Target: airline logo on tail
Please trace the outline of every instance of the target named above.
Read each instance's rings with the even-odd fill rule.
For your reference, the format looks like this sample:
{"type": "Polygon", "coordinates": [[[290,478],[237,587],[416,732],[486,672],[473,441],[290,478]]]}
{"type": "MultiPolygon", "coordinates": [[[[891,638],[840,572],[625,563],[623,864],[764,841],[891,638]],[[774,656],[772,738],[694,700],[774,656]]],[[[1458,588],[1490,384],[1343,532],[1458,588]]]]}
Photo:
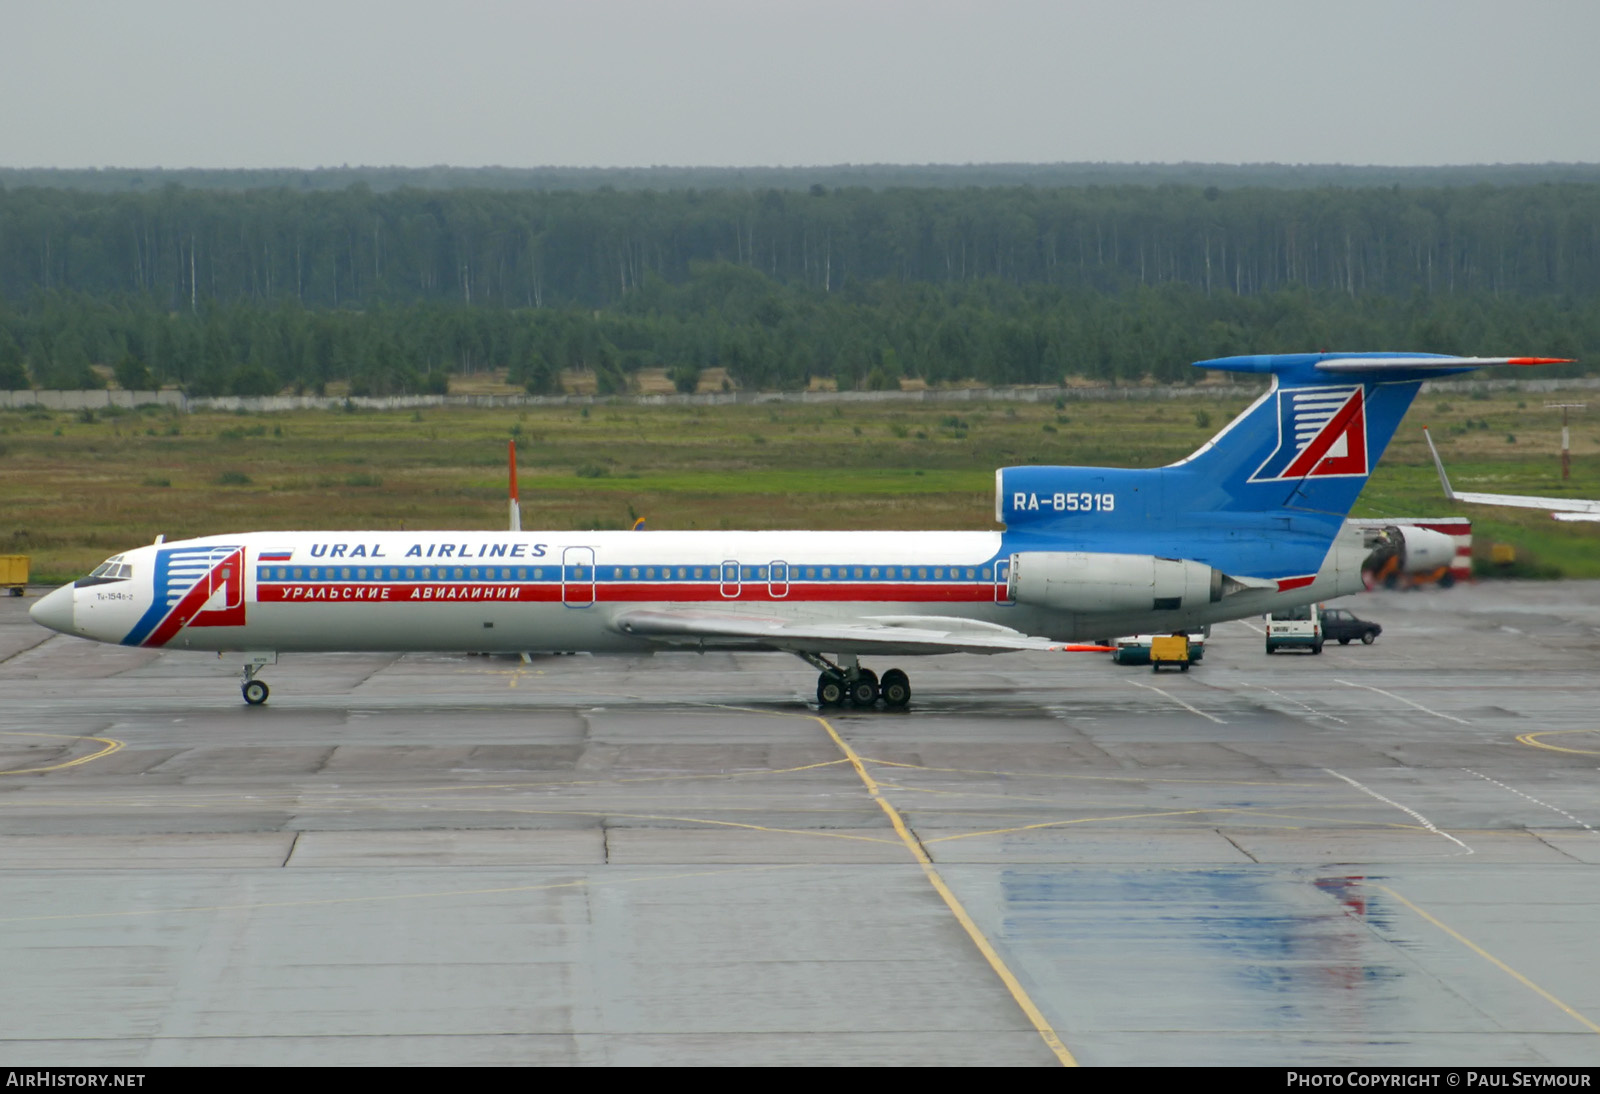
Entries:
{"type": "Polygon", "coordinates": [[[1280,388],[1277,394],[1279,421],[1279,445],[1251,477],[1250,483],[1324,477],[1363,476],[1370,474],[1364,386],[1348,386],[1280,388]]]}

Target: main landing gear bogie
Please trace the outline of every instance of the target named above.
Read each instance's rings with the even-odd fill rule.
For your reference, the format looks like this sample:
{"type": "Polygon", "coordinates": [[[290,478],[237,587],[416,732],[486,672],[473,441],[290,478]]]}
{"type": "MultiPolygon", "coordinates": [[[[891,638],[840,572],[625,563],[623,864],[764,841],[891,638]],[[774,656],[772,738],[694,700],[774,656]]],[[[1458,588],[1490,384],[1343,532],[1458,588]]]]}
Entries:
{"type": "Polygon", "coordinates": [[[852,663],[845,667],[837,666],[818,658],[812,663],[820,663],[822,667],[817,686],[818,707],[827,708],[849,705],[858,709],[873,709],[881,700],[885,707],[892,709],[904,708],[910,701],[911,691],[907,674],[900,669],[889,669],[881,679],[873,671],[852,663]]]}

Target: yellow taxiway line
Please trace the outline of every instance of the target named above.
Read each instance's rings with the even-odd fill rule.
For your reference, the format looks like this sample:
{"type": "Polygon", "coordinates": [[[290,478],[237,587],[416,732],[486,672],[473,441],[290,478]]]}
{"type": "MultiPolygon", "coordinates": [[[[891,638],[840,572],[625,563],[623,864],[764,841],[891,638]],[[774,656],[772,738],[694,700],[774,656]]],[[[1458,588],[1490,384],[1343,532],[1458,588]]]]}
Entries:
{"type": "Polygon", "coordinates": [[[1600,755],[1600,750],[1562,747],[1544,742],[1539,738],[1582,733],[1597,733],[1592,729],[1576,729],[1572,730],[1546,731],[1523,734],[1516,737],[1518,742],[1531,747],[1572,754],[1593,755],[1600,755]]]}
{"type": "Polygon", "coordinates": [[[31,768],[0,770],[0,775],[10,775],[48,772],[65,769],[94,761],[120,750],[125,746],[123,742],[115,739],[98,737],[41,733],[11,732],[0,731],[0,735],[23,737],[40,737],[64,740],[93,741],[101,743],[104,747],[89,755],[60,763],[46,766],[31,768]]]}
{"type": "Polygon", "coordinates": [[[1590,1019],[1466,937],[1388,886],[1380,884],[1373,884],[1374,888],[1386,893],[1426,921],[1460,943],[1471,951],[1559,1009],[1594,1033],[1600,1034],[1600,1026],[1590,1019]]]}
{"type": "Polygon", "coordinates": [[[1063,1066],[1079,1066],[1077,1061],[1011,970],[943,879],[920,842],[910,831],[899,811],[889,802],[857,753],[838,733],[827,719],[814,716],[848,760],[873,799],[885,813],[901,840],[922,868],[927,878],[1053,1054],[1063,1066]]]}

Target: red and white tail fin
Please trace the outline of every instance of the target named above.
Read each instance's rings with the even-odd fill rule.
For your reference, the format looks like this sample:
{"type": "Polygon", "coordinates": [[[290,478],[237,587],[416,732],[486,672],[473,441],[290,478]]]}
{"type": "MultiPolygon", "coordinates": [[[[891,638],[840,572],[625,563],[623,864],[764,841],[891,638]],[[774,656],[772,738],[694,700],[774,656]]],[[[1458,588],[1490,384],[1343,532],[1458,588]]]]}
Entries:
{"type": "Polygon", "coordinates": [[[508,443],[509,455],[509,527],[512,532],[518,532],[522,531],[517,478],[516,442],[513,440],[508,443]]]}

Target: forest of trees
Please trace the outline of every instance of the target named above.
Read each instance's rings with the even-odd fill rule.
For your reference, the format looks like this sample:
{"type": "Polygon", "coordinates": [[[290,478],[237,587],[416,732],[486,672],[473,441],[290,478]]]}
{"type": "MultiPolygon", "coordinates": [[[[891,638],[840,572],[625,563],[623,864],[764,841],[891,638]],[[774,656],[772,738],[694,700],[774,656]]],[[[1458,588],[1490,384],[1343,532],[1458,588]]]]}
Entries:
{"type": "Polygon", "coordinates": [[[34,188],[0,192],[0,296],[17,299],[36,289],[147,294],[169,308],[196,311],[200,300],[294,301],[310,308],[330,308],[428,300],[507,307],[614,305],[652,274],[677,283],[699,262],[731,261],[788,284],[832,291],[849,281],[966,282],[987,278],[1116,292],[1170,282],[1246,295],[1292,286],[1366,294],[1483,292],[1531,294],[1600,292],[1600,183],[1503,187],[1319,190],[1144,188],[620,192],[450,191],[226,192],[167,189],[157,193],[104,195],[34,188]]]}
{"type": "Polygon", "coordinates": [[[1593,356],[1600,343],[1600,182],[1289,188],[1169,185],[732,189],[373,189],[363,181],[345,189],[189,189],[166,183],[151,193],[30,186],[0,188],[0,386],[70,387],[99,382],[89,365],[114,366],[122,379],[181,384],[193,393],[264,393],[346,380],[371,393],[443,390],[449,373],[502,367],[532,391],[552,390],[563,368],[592,369],[604,390],[622,390],[634,369],[664,366],[687,388],[705,367],[723,367],[744,387],[793,387],[829,375],[843,387],[890,386],[906,375],[936,382],[1049,383],[1070,375],[1104,379],[1176,378],[1190,359],[1232,353],[1332,347],[1593,356]]]}

